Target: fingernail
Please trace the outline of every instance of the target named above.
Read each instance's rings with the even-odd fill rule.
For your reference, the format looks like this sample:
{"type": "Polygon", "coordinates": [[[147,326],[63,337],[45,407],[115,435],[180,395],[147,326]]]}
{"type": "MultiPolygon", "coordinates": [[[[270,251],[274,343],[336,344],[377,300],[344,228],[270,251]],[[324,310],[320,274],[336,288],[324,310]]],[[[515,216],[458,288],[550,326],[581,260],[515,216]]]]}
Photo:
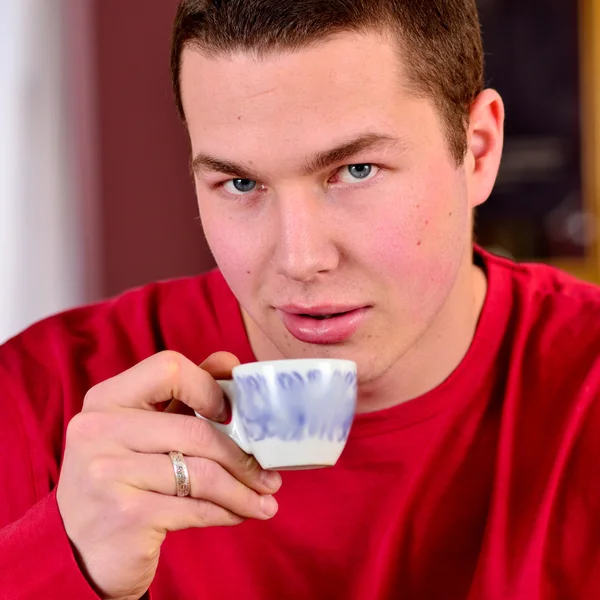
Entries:
{"type": "Polygon", "coordinates": [[[278,491],[282,484],[282,480],[281,476],[278,472],[265,470],[261,475],[261,481],[270,491],[271,489],[273,492],[278,491]]]}
{"type": "Polygon", "coordinates": [[[224,424],[228,424],[231,420],[232,416],[229,403],[226,401],[224,401],[220,410],[215,419],[218,423],[224,424]]]}
{"type": "Polygon", "coordinates": [[[273,517],[277,513],[278,509],[278,504],[273,496],[261,496],[261,509],[265,516],[269,518],[273,517]]]}

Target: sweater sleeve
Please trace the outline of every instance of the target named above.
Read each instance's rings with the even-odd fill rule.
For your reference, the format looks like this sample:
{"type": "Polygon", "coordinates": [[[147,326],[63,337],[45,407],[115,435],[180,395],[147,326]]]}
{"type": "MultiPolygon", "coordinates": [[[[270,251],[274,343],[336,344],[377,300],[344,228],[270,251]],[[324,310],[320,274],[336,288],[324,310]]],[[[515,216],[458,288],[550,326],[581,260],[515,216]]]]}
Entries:
{"type": "Polygon", "coordinates": [[[30,509],[23,517],[0,530],[0,600],[63,600],[67,598],[82,600],[97,600],[98,596],[90,586],[78,567],[63,525],[56,500],[56,493],[52,492],[30,509]]]}
{"type": "Polygon", "coordinates": [[[56,499],[50,465],[39,436],[32,435],[32,426],[37,424],[23,422],[23,415],[27,415],[9,394],[7,376],[0,378],[3,384],[0,399],[0,600],[64,600],[70,598],[81,600],[98,600],[97,596],[79,568],[61,518],[56,499]]]}

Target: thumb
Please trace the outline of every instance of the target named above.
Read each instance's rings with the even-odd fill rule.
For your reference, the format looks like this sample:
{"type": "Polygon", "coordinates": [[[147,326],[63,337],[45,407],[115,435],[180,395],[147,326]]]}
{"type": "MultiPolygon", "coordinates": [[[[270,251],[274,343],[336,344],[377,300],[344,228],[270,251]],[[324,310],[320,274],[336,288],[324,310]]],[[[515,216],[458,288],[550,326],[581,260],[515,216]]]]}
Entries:
{"type": "MultiPolygon", "coordinates": [[[[220,351],[209,356],[199,367],[211,375],[214,379],[231,379],[232,375],[232,369],[241,363],[236,356],[228,352],[220,351]]],[[[190,416],[194,416],[194,411],[185,404],[177,400],[172,400],[166,408],[164,412],[171,413],[185,414],[190,416]]],[[[230,413],[230,408],[228,402],[224,396],[222,405],[215,420],[221,422],[225,422],[229,419],[230,413]]]]}
{"type": "Polygon", "coordinates": [[[216,379],[231,379],[232,375],[232,371],[234,367],[240,364],[239,359],[231,353],[223,351],[219,351],[210,355],[206,360],[199,365],[201,369],[207,372],[216,379]]]}
{"type": "MultiPolygon", "coordinates": [[[[217,379],[232,379],[232,371],[234,367],[240,364],[239,359],[234,355],[228,352],[220,351],[209,356],[199,367],[217,379]]],[[[224,395],[222,407],[215,421],[224,423],[228,422],[231,417],[231,408],[229,402],[224,395]]]]}

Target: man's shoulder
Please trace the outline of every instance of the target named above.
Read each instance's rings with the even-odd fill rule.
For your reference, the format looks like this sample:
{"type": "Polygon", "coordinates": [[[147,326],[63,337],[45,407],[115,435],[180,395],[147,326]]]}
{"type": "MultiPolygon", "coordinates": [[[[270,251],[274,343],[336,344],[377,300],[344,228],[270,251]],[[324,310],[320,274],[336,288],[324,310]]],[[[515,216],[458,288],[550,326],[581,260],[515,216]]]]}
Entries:
{"type": "Polygon", "coordinates": [[[174,349],[199,362],[220,345],[221,334],[220,321],[223,317],[222,304],[235,306],[233,296],[219,272],[215,270],[199,276],[174,279],[147,284],[102,301],[74,308],[46,318],[32,325],[0,347],[0,371],[22,381],[34,374],[41,380],[63,380],[78,372],[84,380],[84,385],[89,385],[116,374],[149,356],[164,349],[174,349]]]}
{"type": "Polygon", "coordinates": [[[555,267],[537,263],[518,263],[492,255],[487,255],[486,262],[491,275],[500,281],[500,287],[508,287],[508,290],[501,290],[511,301],[513,317],[530,332],[530,336],[549,344],[551,340],[569,342],[571,350],[587,341],[596,347],[600,353],[600,286],[579,279],[555,267]]]}
{"type": "MultiPolygon", "coordinates": [[[[503,335],[502,350],[497,362],[497,382],[503,415],[502,428],[506,442],[505,450],[512,453],[512,463],[521,490],[527,489],[536,494],[563,470],[568,468],[573,456],[584,446],[595,449],[576,459],[596,462],[600,447],[600,287],[580,280],[556,268],[540,264],[518,264],[498,257],[487,257],[490,277],[502,282],[505,294],[498,292],[498,298],[510,305],[503,335]]],[[[600,487],[596,498],[600,502],[600,487]]]]}
{"type": "Polygon", "coordinates": [[[9,345],[34,336],[53,336],[58,331],[63,330],[75,333],[81,330],[101,328],[113,326],[135,335],[138,328],[145,329],[156,319],[161,323],[168,324],[193,311],[195,317],[206,315],[213,318],[215,304],[227,288],[219,271],[215,270],[202,275],[157,281],[138,286],[106,299],[78,306],[44,318],[33,324],[9,341],[9,345]]]}
{"type": "Polygon", "coordinates": [[[573,306],[578,303],[582,305],[600,305],[600,286],[580,279],[554,266],[542,263],[518,262],[490,253],[484,253],[484,261],[488,269],[494,272],[503,271],[505,280],[510,279],[514,286],[514,290],[517,294],[535,299],[541,299],[548,300],[564,307],[573,306]]]}
{"type": "Polygon", "coordinates": [[[486,259],[490,288],[494,294],[498,314],[506,314],[505,327],[501,334],[504,340],[503,348],[510,373],[533,393],[540,393],[549,401],[553,395],[561,402],[600,379],[600,287],[580,280],[554,267],[541,264],[517,263],[498,257],[488,255],[486,259]],[[510,310],[500,307],[505,303],[510,306],[510,310]]]}

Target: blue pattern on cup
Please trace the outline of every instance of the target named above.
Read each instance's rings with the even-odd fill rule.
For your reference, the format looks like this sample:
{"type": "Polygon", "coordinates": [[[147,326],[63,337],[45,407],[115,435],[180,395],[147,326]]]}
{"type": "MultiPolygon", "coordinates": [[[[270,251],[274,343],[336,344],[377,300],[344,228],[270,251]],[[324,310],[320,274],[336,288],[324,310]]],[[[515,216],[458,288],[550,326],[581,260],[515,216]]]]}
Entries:
{"type": "Polygon", "coordinates": [[[357,382],[355,373],[336,370],[330,373],[310,369],[305,375],[296,371],[278,373],[274,380],[269,381],[262,375],[258,374],[235,377],[235,382],[238,400],[237,404],[247,435],[251,441],[260,441],[265,439],[274,438],[286,441],[303,439],[308,437],[335,442],[343,442],[347,437],[353,420],[357,382]],[[331,401],[333,395],[342,400],[331,401]]]}

